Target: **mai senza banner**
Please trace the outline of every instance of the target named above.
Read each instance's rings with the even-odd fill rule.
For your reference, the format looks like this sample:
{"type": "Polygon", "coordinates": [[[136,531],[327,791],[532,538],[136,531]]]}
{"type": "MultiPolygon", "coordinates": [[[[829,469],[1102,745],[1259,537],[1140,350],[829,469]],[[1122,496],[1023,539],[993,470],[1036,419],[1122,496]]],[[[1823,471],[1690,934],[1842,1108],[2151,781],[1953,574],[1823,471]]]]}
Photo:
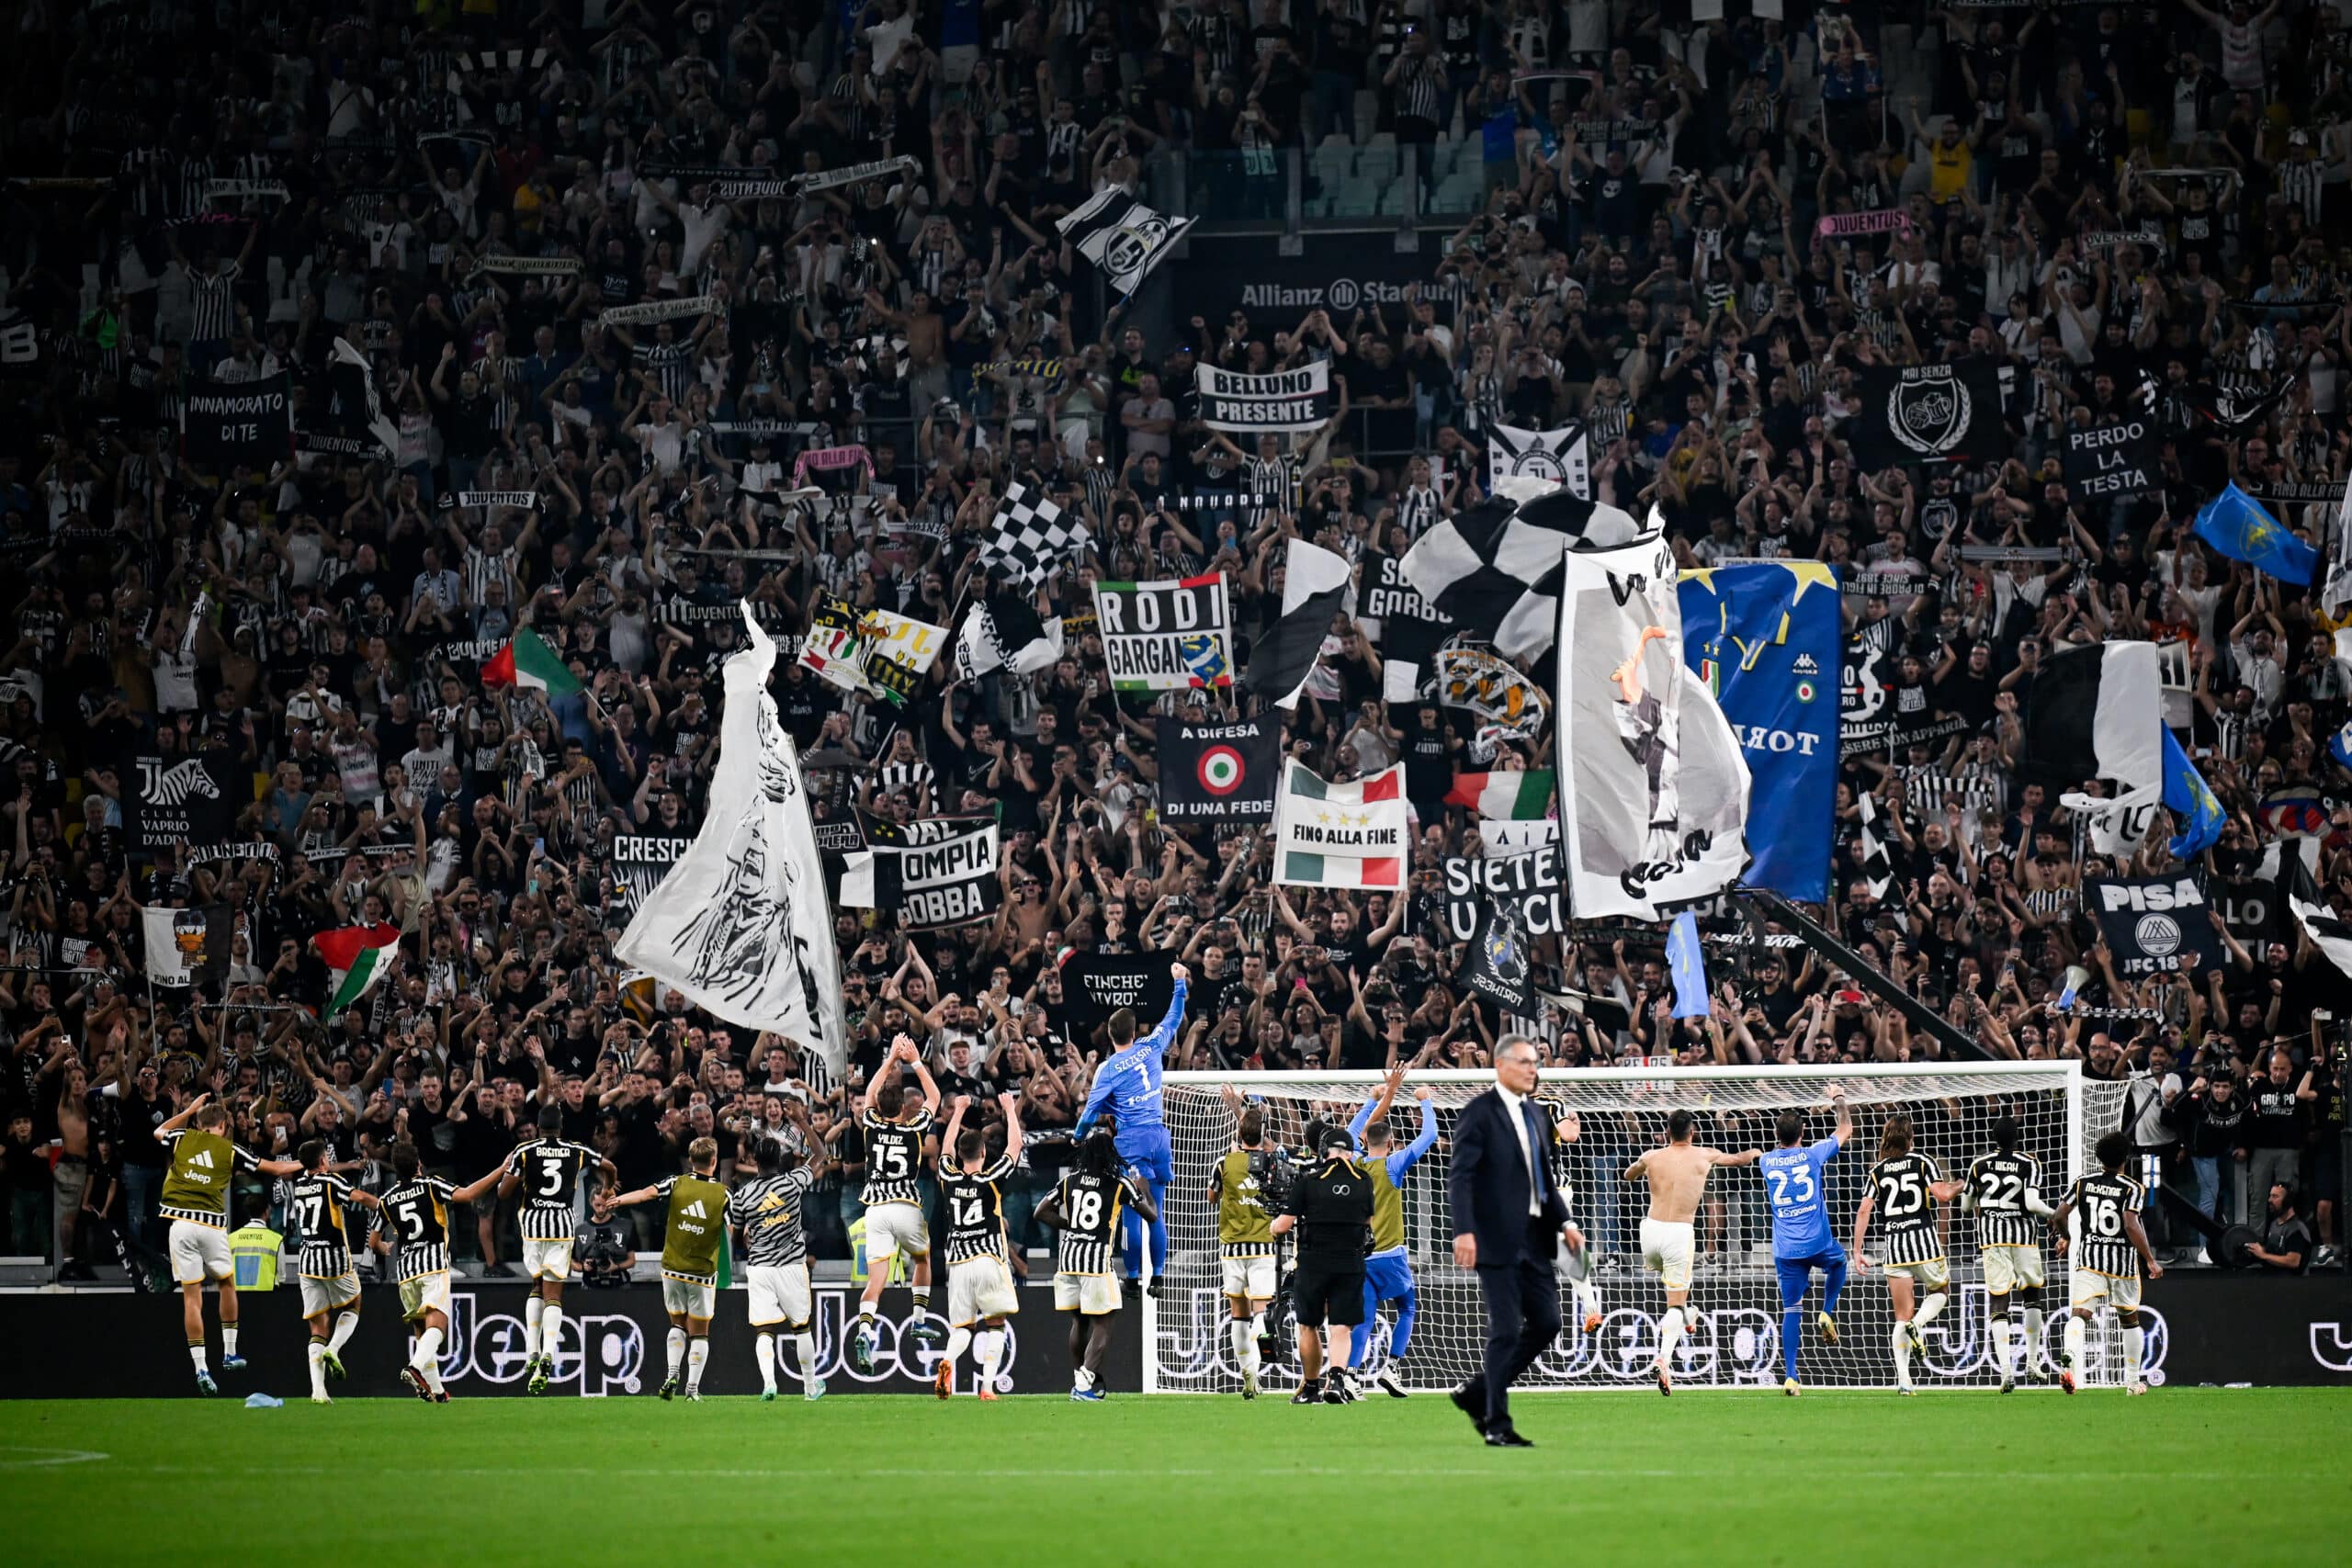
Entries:
{"type": "Polygon", "coordinates": [[[1230,687],[1233,678],[1229,601],[1222,572],[1188,579],[1145,582],[1098,582],[1092,589],[1099,631],[1114,691],[1125,693],[1230,687]]]}

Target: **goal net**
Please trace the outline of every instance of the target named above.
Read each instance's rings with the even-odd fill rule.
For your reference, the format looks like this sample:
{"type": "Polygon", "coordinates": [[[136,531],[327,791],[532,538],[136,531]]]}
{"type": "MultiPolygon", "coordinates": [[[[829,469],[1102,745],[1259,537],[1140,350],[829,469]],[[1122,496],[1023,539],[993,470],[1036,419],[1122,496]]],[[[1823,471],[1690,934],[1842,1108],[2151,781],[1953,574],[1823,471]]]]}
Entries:
{"type": "MultiPolygon", "coordinates": [[[[1553,1168],[1586,1239],[1601,1325],[1587,1333],[1577,1300],[1564,1289],[1565,1331],[1521,1384],[1536,1390],[1646,1385],[1666,1301],[1660,1281],[1642,1268],[1637,1233],[1649,1191],[1621,1178],[1634,1156],[1662,1143],[1672,1110],[1693,1111],[1701,1142],[1729,1152],[1773,1146],[1777,1115],[1789,1107],[1808,1111],[1807,1141],[1830,1134],[1827,1085],[1842,1084],[1856,1122],[1854,1137],[1826,1170],[1832,1232],[1847,1244],[1883,1126],[1898,1111],[1913,1118],[1917,1146],[1956,1181],[1977,1156],[1992,1150],[1994,1122],[2011,1113],[2044,1173],[2043,1201],[2054,1208],[2085,1166],[2096,1133],[2117,1125],[2124,1086],[2085,1080],[2077,1064],[2064,1061],[1849,1067],[1632,1068],[1545,1072],[1536,1097],[1576,1117],[1577,1138],[1555,1150],[1553,1168]]],[[[1231,1393],[1240,1382],[1227,1324],[1210,1170],[1234,1145],[1238,1121],[1219,1094],[1227,1083],[1267,1109],[1269,1139],[1295,1151],[1313,1117],[1346,1122],[1378,1088],[1377,1073],[1168,1074],[1163,1088],[1175,1169],[1164,1207],[1170,1235],[1163,1295],[1145,1302],[1147,1392],[1231,1393]]],[[[1758,1170],[1718,1168],[1694,1222],[1698,1254],[1690,1301],[1700,1315],[1677,1349],[1677,1386],[1776,1386],[1781,1381],[1779,1291],[1770,1256],[1770,1211],[1758,1170]]],[[[1412,1089],[1431,1087],[1440,1136],[1402,1183],[1406,1244],[1417,1287],[1417,1320],[1396,1371],[1408,1389],[1432,1392],[1457,1386],[1481,1366],[1485,1318],[1475,1277],[1453,1262],[1446,1188],[1452,1127],[1461,1106],[1493,1084],[1490,1072],[1417,1072],[1388,1116],[1401,1149],[1419,1127],[1412,1089]]],[[[1973,1217],[1954,1202],[1939,1206],[1951,1277],[1945,1309],[1924,1331],[1926,1355],[1913,1355],[1912,1379],[1921,1387],[1998,1384],[1973,1217]]],[[[1849,1269],[1833,1347],[1814,1333],[1821,1283],[1806,1297],[1801,1376],[1808,1387],[1885,1387],[1895,1382],[1886,1277],[1849,1269]]],[[[2055,1377],[2067,1307],[2066,1259],[2046,1246],[2040,1365],[2055,1377]]],[[[2087,1381],[2120,1383],[2120,1329],[2104,1314],[2087,1335],[2087,1381]]],[[[1270,1388],[1295,1386],[1295,1337],[1282,1302],[1269,1316],[1282,1347],[1262,1375],[1270,1388]]],[[[1367,1371],[1387,1354],[1393,1309],[1381,1308],[1367,1350],[1367,1371]]],[[[1868,1250],[1880,1258],[1877,1223],[1868,1250]]]]}

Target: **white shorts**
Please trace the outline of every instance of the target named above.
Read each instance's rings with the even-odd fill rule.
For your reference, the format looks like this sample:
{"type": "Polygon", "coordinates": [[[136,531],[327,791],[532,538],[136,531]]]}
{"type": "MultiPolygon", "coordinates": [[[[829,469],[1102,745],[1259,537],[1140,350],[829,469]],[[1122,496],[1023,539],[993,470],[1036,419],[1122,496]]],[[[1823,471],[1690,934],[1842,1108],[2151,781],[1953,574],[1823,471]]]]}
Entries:
{"type": "Polygon", "coordinates": [[[2120,1311],[2136,1310],[2141,1305],[2143,1280],[2139,1276],[2115,1277],[2078,1269],[2070,1272],[2070,1306],[2080,1307],[2103,1301],[2120,1311]]]}
{"type": "Polygon", "coordinates": [[[749,1321],[755,1329],[783,1325],[797,1329],[809,1324],[812,1309],[812,1294],[808,1270],[805,1262],[778,1266],[748,1266],[745,1272],[749,1299],[749,1321]]]}
{"type": "Polygon", "coordinates": [[[571,1275],[573,1237],[551,1240],[525,1239],[523,1243],[526,1272],[533,1280],[568,1280],[571,1275]]]}
{"type": "Polygon", "coordinates": [[[2036,1246],[2006,1245],[1984,1247],[1983,1263],[1986,1291],[1997,1296],[2023,1289],[2040,1289],[2045,1282],[2045,1272],[2041,1249],[2036,1246]]]}
{"type": "Polygon", "coordinates": [[[869,1272],[886,1269],[897,1255],[903,1251],[911,1258],[927,1258],[930,1248],[927,1222],[923,1210],[915,1204],[886,1203],[868,1209],[865,1216],[865,1254],[869,1272]]]}
{"type": "Polygon", "coordinates": [[[400,1282],[400,1290],[402,1315],[405,1320],[419,1319],[428,1310],[437,1311],[447,1316],[450,1311],[451,1285],[449,1273],[445,1269],[400,1282]]]}
{"type": "Polygon", "coordinates": [[[1227,1257],[1222,1259],[1222,1294],[1227,1298],[1268,1302],[1275,1295],[1277,1280],[1276,1259],[1271,1255],[1250,1257],[1227,1257]]]}
{"type": "Polygon", "coordinates": [[[303,1318],[316,1318],[343,1306],[357,1302],[361,1292],[356,1271],[347,1270],[333,1280],[304,1276],[300,1280],[303,1318]]]}
{"type": "Polygon", "coordinates": [[[1020,1309],[1016,1290],[1008,1266],[1001,1259],[984,1256],[951,1265],[948,1275],[948,1322],[954,1327],[969,1327],[979,1320],[1015,1314],[1020,1309]]]}
{"type": "Polygon", "coordinates": [[[662,1279],[664,1312],[707,1322],[715,1317],[715,1285],[687,1281],[665,1274],[662,1279]]]}
{"type": "Polygon", "coordinates": [[[1908,1278],[1928,1292],[1944,1291],[1948,1285],[1950,1273],[1948,1259],[1937,1258],[1917,1263],[1885,1265],[1885,1272],[1890,1278],[1899,1276],[1908,1278]]]}
{"type": "Polygon", "coordinates": [[[1645,1268],[1661,1276],[1665,1288],[1670,1292],[1687,1292],[1690,1283],[1693,1258],[1694,1235],[1692,1224],[1667,1222],[1645,1217],[1641,1222],[1639,1234],[1645,1268]]]}
{"type": "Polygon", "coordinates": [[[227,1280],[233,1278],[233,1264],[226,1230],[175,1218],[169,1226],[168,1247],[175,1280],[180,1284],[203,1283],[208,1280],[227,1280]]]}
{"type": "Polygon", "coordinates": [[[1057,1272],[1054,1278],[1055,1310],[1062,1312],[1075,1311],[1087,1317],[1115,1313],[1123,1305],[1120,1281],[1113,1276],[1057,1272]]]}

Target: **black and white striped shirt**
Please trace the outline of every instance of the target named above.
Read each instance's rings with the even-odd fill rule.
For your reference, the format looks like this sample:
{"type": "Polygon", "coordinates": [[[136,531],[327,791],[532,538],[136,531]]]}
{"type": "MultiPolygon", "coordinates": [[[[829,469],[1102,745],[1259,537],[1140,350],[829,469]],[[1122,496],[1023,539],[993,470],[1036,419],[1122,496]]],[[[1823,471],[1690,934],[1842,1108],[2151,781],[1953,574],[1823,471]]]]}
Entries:
{"type": "Polygon", "coordinates": [[[1928,1263],[1944,1258],[1944,1247],[1934,1218],[1936,1200],[1928,1188],[1944,1179],[1932,1158],[1916,1151],[1876,1163],[1869,1172],[1876,1215],[1884,1226],[1885,1245],[1884,1263],[1889,1267],[1928,1263]]]}
{"type": "Polygon", "coordinates": [[[1017,1160],[1001,1155],[977,1172],[965,1173],[951,1151],[939,1161],[938,1176],[947,1228],[945,1242],[946,1260],[949,1265],[987,1258],[1007,1258],[1001,1185],[1017,1170],[1017,1160]]]}
{"type": "Polygon", "coordinates": [[[383,1223],[392,1240],[396,1278],[403,1283],[436,1272],[446,1272],[449,1267],[447,1204],[454,1199],[455,1188],[440,1179],[421,1175],[389,1190],[381,1196],[383,1223]]]}
{"type": "Polygon", "coordinates": [[[2321,219],[2321,194],[2324,168],[2319,159],[2298,160],[2291,157],[2275,165],[2278,194],[2289,202],[2301,209],[2308,222],[2317,224],[2321,219]]]}
{"type": "Polygon", "coordinates": [[[936,811],[935,773],[928,764],[920,761],[886,763],[877,770],[878,791],[884,795],[895,795],[902,791],[912,792],[919,808],[928,813],[936,811]]]}
{"type": "Polygon", "coordinates": [[[1113,1274],[1112,1255],[1118,1239],[1124,1208],[1135,1206],[1140,1197],[1133,1182],[1125,1177],[1107,1177],[1074,1170],[1065,1173],[1057,1188],[1057,1201],[1064,1222],[1059,1233],[1057,1253],[1057,1271],[1075,1275],[1105,1276],[1113,1274]]]}
{"type": "Polygon", "coordinates": [[[289,1191],[289,1207],[301,1239],[298,1271],[305,1278],[334,1280],[353,1272],[345,1224],[345,1209],[352,1201],[350,1184],[336,1175],[323,1171],[305,1174],[295,1180],[289,1191]]]}
{"type": "Polygon", "coordinates": [[[505,1162],[505,1170],[518,1179],[525,1201],[518,1223],[523,1238],[535,1241],[568,1241],[575,1233],[574,1197],[580,1177],[602,1160],[594,1149],[560,1138],[538,1137],[515,1146],[505,1162]]]}
{"type": "Polygon", "coordinates": [[[860,1124],[866,1145],[866,1175],[861,1200],[868,1210],[881,1203],[921,1204],[919,1179],[923,1133],[933,1125],[934,1116],[929,1109],[917,1108],[908,1120],[888,1122],[871,1110],[866,1111],[860,1124]]]}
{"type": "Polygon", "coordinates": [[[1978,1156],[1968,1172],[1969,1200],[1976,1211],[1979,1247],[2040,1245],[2042,1224],[2027,1202],[2029,1194],[2038,1196],[2041,1170],[2040,1163],[2025,1154],[1993,1152],[1978,1156]]]}
{"type": "Polygon", "coordinates": [[[2137,1280],[2140,1276],[2140,1258],[2127,1233],[2125,1219],[2144,1206],[2144,1190],[2140,1184],[2122,1175],[2098,1174],[2078,1179],[2070,1198],[2075,1234],[2073,1268],[2117,1279],[2137,1280]]]}
{"type": "Polygon", "coordinates": [[[745,1262],[752,1267],[783,1267],[804,1263],[808,1257],[801,1207],[813,1181],[806,1168],[781,1175],[757,1178],[734,1191],[729,1200],[728,1221],[742,1229],[746,1244],[745,1262]]]}
{"type": "Polygon", "coordinates": [[[193,312],[192,340],[198,343],[228,339],[236,327],[236,304],[233,288],[243,270],[235,261],[223,261],[218,270],[209,275],[199,272],[191,276],[193,312]]]}
{"type": "Polygon", "coordinates": [[[693,346],[685,343],[659,344],[648,343],[637,344],[636,354],[640,366],[656,380],[663,396],[675,403],[684,404],[694,382],[693,346]]]}

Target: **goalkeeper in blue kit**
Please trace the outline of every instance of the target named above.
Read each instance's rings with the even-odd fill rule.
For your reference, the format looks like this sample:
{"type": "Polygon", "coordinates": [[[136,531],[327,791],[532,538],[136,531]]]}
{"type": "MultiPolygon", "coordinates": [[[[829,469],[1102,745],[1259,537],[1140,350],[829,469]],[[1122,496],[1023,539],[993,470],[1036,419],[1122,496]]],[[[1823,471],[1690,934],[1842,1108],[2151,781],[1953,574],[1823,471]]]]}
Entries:
{"type": "Polygon", "coordinates": [[[1840,1087],[1833,1083],[1828,1093],[1838,1119],[1832,1136],[1804,1145],[1805,1113],[1792,1109],[1781,1112],[1777,1124],[1778,1147],[1764,1154],[1758,1163],[1772,1213],[1773,1251],[1782,1307],[1781,1347],[1785,1393],[1794,1397],[1801,1390],[1797,1373],[1803,1303],[1816,1269],[1825,1276],[1824,1300],[1816,1328],[1825,1343],[1836,1345],[1838,1336],[1834,1314],[1847,1279],[1847,1256],[1834,1236],[1827,1216],[1824,1170],[1853,1134],[1853,1120],[1840,1087]]]}
{"type": "MultiPolygon", "coordinates": [[[[1115,1150],[1147,1186],[1156,1213],[1148,1226],[1153,1296],[1160,1295],[1167,1252],[1165,1194],[1173,1176],[1171,1143],[1163,1118],[1162,1082],[1164,1061],[1184,1016],[1190,971],[1181,963],[1169,966],[1175,986],[1167,1014],[1150,1032],[1136,1038],[1137,1019],[1132,1010],[1122,1008],[1107,1022],[1115,1053],[1099,1067],[1074,1134],[1081,1141],[1107,1107],[1115,1122],[1115,1150]]],[[[1128,1279],[1138,1278],[1145,1222],[1132,1207],[1124,1217],[1121,1251],[1128,1279]]]]}

